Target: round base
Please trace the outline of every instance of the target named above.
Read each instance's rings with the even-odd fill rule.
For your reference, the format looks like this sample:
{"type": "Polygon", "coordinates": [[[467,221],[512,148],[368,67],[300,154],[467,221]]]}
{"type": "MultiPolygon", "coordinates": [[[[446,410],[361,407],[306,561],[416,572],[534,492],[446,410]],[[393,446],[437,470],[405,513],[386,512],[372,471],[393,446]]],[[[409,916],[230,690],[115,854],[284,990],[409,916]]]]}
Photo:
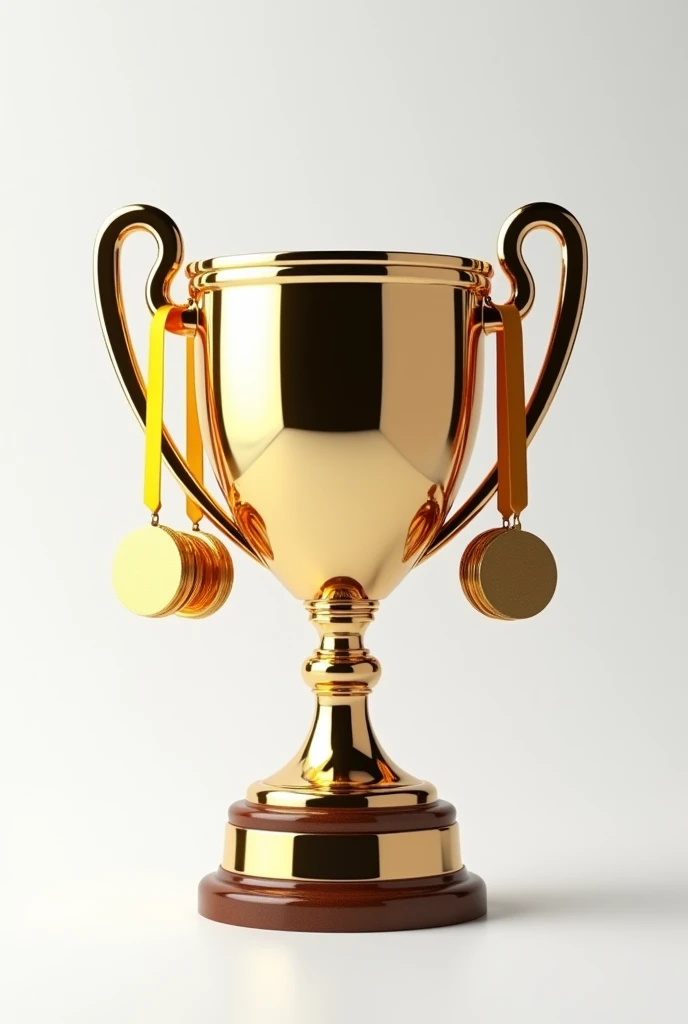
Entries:
{"type": "Polygon", "coordinates": [[[452,925],[472,921],[486,915],[486,888],[482,879],[464,868],[452,873],[434,877],[367,882],[353,881],[344,882],[264,879],[233,873],[221,868],[203,878],[199,886],[199,913],[206,918],[222,923],[265,929],[322,932],[354,932],[400,930],[452,925]]]}

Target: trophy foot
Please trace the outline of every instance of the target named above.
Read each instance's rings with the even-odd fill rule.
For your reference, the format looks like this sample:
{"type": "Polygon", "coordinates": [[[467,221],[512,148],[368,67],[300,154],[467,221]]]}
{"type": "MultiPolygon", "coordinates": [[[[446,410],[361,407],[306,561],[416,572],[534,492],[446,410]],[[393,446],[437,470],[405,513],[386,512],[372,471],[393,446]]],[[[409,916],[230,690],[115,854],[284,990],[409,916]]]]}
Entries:
{"type": "Polygon", "coordinates": [[[241,801],[231,806],[223,862],[216,872],[203,877],[199,887],[199,913],[217,922],[264,929],[333,932],[381,931],[444,926],[472,921],[486,914],[486,889],[483,880],[462,866],[454,807],[443,800],[419,806],[377,808],[359,807],[275,808],[241,801]]]}

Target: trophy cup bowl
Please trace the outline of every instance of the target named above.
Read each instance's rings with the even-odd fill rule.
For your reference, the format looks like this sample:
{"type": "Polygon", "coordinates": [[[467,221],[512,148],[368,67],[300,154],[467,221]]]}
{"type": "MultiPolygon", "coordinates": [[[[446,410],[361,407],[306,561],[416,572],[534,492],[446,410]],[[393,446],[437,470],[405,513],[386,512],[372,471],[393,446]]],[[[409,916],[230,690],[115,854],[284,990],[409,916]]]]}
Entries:
{"type": "Polygon", "coordinates": [[[434,535],[459,482],[469,441],[479,361],[480,300],[487,292],[490,266],[474,261],[411,254],[324,252],[209,260],[189,267],[190,293],[198,308],[197,357],[198,402],[206,452],[240,530],[268,567],[296,598],[313,601],[334,579],[347,578],[360,596],[374,600],[387,596],[414,564],[434,535]]]}
{"type": "MultiPolygon", "coordinates": [[[[196,400],[205,452],[227,504],[224,509],[192,474],[167,431],[162,454],[177,480],[221,531],[267,568],[304,604],[320,636],[320,646],[303,666],[303,677],[316,693],[316,716],[303,746],[284,769],[248,788],[247,798],[231,806],[221,868],[201,881],[198,909],[213,920],[259,927],[301,930],[381,930],[458,923],[486,913],[485,884],[462,865],[454,808],[430,784],[401,770],[382,749],[369,722],[368,697],[380,674],[379,663],[363,645],[363,635],[379,605],[412,568],[452,538],[484,505],[497,488],[495,469],[453,516],[450,512],[470,457],[479,417],[484,334],[498,329],[499,316],[489,297],[492,268],[480,260],[417,253],[321,251],[277,253],[205,260],[187,266],[189,301],[170,322],[175,333],[195,336],[196,400]]],[[[562,288],[548,353],[527,411],[528,440],[534,435],[558,386],[571,351],[581,313],[586,279],[586,245],[578,222],[561,207],[541,202],[515,212],[500,236],[500,261],[514,288],[511,299],[523,317],[533,303],[534,285],[521,253],[523,238],[534,227],[554,230],[563,248],[562,288]]],[[[169,301],[169,284],[182,262],[181,235],[169,216],[152,207],[132,206],[117,212],[103,227],[96,248],[96,282],[101,321],[120,380],[141,422],[146,420],[145,388],[126,324],[119,277],[119,250],[129,232],[143,228],[157,237],[159,252],[146,291],[152,312],[169,301]]]]}

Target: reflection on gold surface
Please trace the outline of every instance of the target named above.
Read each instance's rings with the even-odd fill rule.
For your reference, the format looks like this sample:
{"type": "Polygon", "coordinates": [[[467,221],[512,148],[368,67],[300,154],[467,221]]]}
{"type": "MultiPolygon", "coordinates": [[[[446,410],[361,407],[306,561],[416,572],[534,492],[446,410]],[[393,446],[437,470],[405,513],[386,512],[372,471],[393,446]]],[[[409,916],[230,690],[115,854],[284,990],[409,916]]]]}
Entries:
{"type": "Polygon", "coordinates": [[[409,561],[422,550],[426,547],[435,534],[443,518],[443,506],[437,500],[435,493],[440,489],[433,487],[429,491],[427,500],[417,511],[410,525],[403,554],[403,562],[409,561]]]}
{"type": "Polygon", "coordinates": [[[349,577],[343,576],[338,576],[330,579],[325,582],[319,592],[315,596],[315,600],[318,602],[322,601],[327,602],[342,601],[346,602],[357,601],[368,597],[359,582],[349,577]]]}
{"type": "Polygon", "coordinates": [[[266,560],[270,560],[274,557],[264,521],[253,506],[242,500],[236,487],[231,486],[229,500],[231,509],[238,526],[241,532],[256,553],[266,560]]]}

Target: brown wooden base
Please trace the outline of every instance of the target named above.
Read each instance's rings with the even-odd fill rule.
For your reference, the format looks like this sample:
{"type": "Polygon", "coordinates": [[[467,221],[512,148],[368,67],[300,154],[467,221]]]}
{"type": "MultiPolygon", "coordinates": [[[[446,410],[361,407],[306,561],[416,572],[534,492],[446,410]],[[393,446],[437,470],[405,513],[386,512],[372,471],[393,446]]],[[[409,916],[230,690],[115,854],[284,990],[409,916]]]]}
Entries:
{"type": "Polygon", "coordinates": [[[247,928],[264,928],[294,932],[385,932],[416,928],[436,928],[443,925],[458,925],[481,918],[487,910],[484,882],[465,868],[440,878],[428,879],[407,879],[391,882],[286,882],[269,879],[253,879],[241,874],[233,874],[220,868],[213,874],[208,874],[199,887],[199,912],[206,918],[227,925],[241,925],[247,928]]]}
{"type": "Polygon", "coordinates": [[[199,888],[199,911],[202,916],[218,922],[265,929],[322,932],[353,932],[399,930],[452,925],[472,921],[486,914],[486,889],[483,880],[465,868],[452,874],[433,878],[399,880],[384,882],[324,882],[267,880],[230,873],[221,868],[202,879],[199,888]]]}
{"type": "MultiPolygon", "coordinates": [[[[279,879],[254,877],[221,868],[203,878],[199,887],[199,911],[202,916],[218,922],[265,929],[324,932],[385,931],[453,925],[474,920],[486,914],[486,888],[482,879],[465,868],[439,876],[404,879],[346,880],[279,879]]],[[[350,834],[416,831],[450,825],[455,819],[455,808],[444,800],[423,806],[383,809],[327,807],[296,809],[284,809],[262,806],[240,801],[230,807],[229,820],[234,825],[258,830],[350,834]]]]}

